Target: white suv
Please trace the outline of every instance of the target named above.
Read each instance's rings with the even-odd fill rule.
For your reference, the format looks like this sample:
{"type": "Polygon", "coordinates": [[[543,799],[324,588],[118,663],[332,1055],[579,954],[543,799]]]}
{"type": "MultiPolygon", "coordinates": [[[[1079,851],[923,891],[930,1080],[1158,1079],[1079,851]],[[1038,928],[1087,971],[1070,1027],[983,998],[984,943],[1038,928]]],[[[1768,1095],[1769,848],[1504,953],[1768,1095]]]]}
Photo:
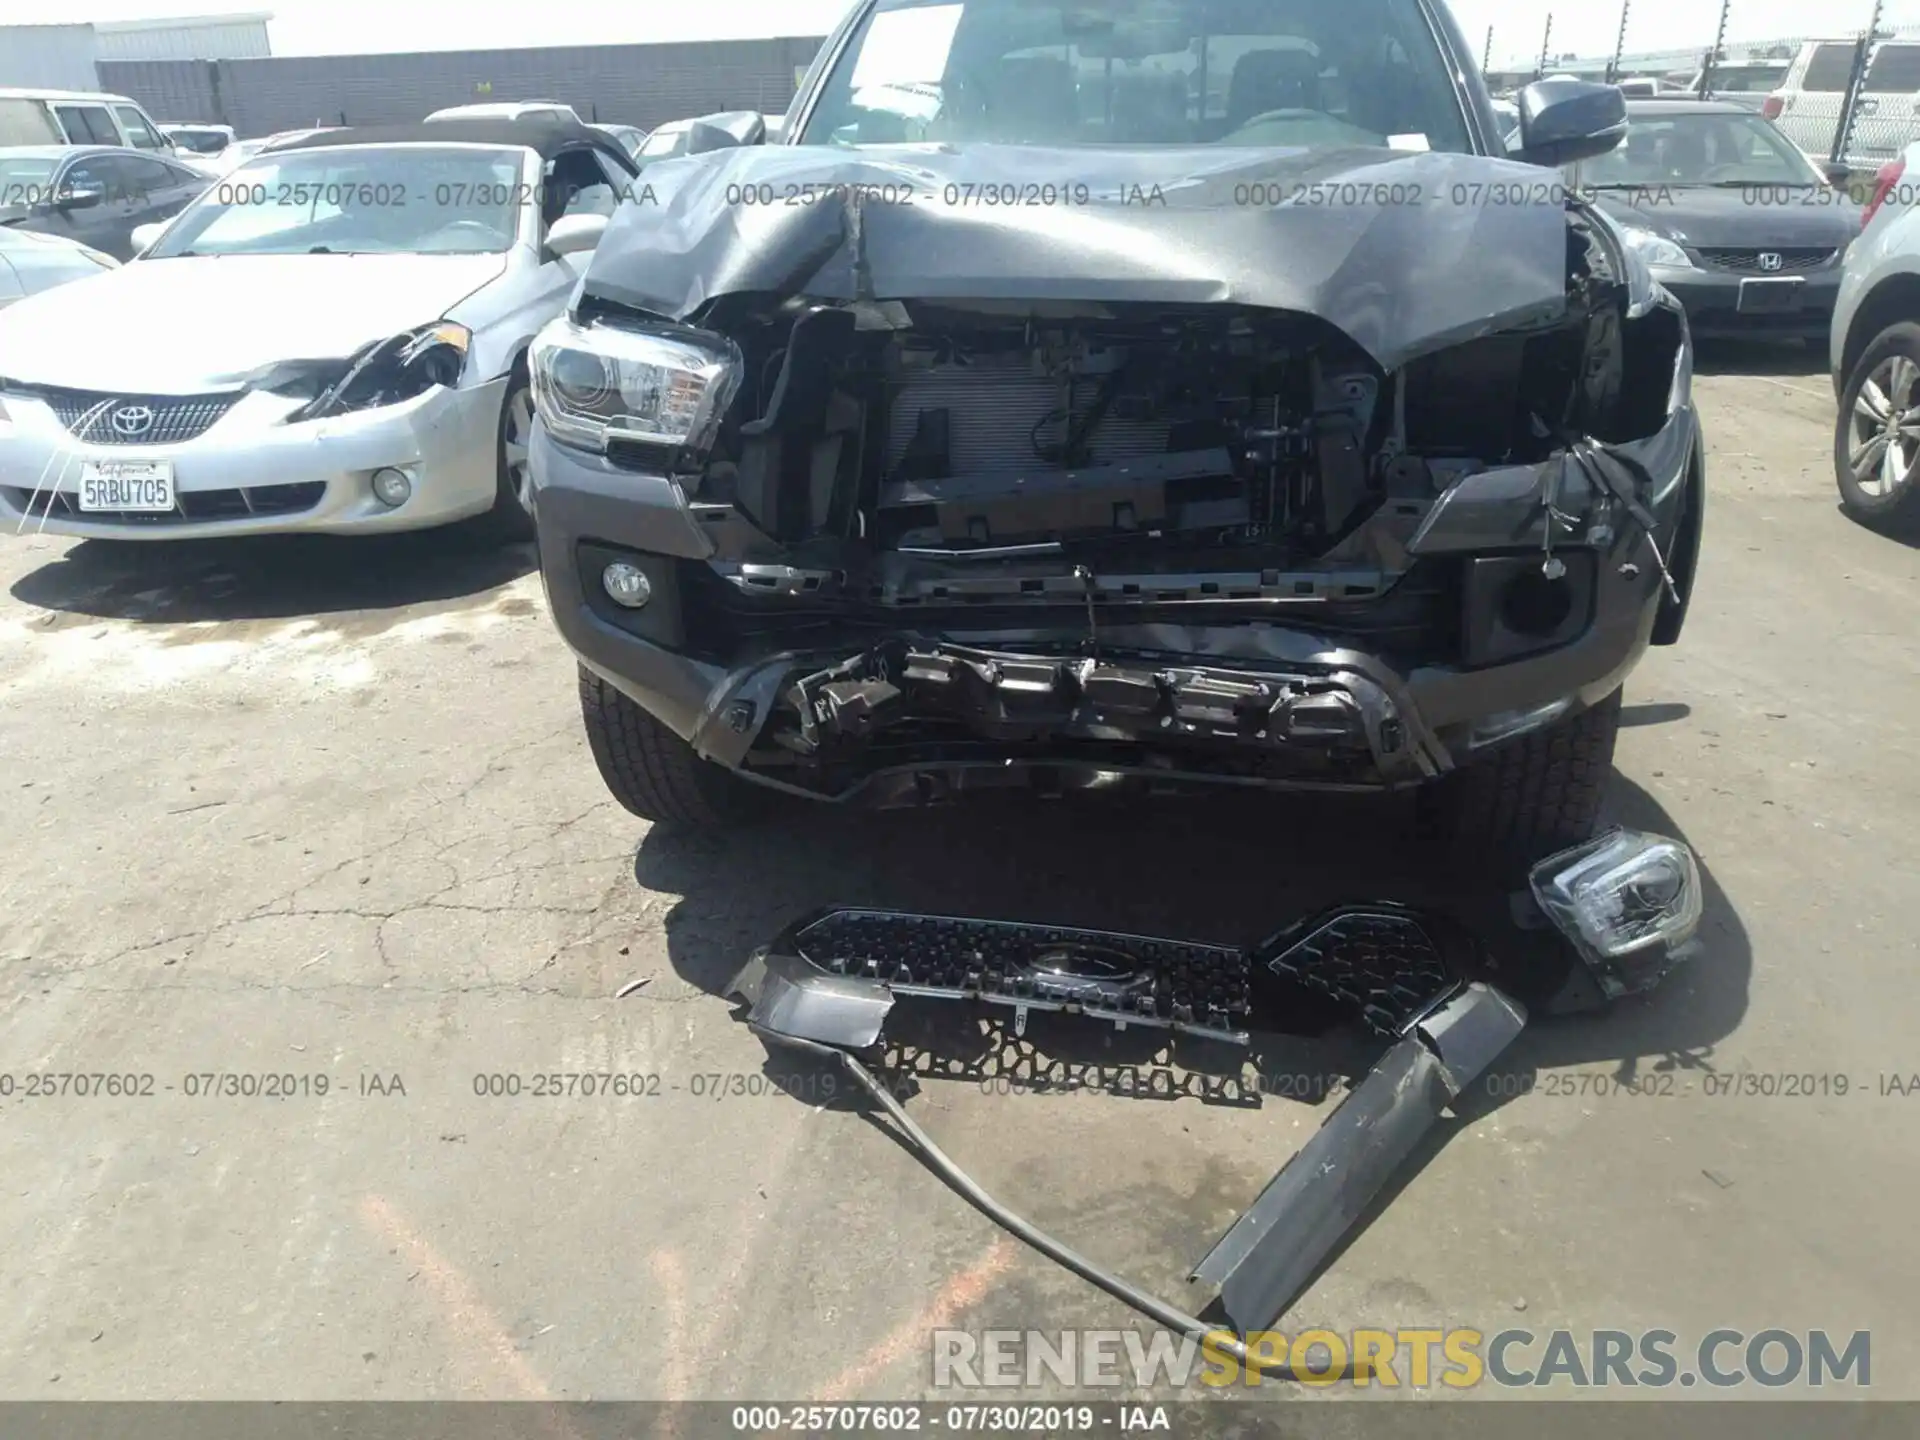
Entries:
{"type": "MultiPolygon", "coordinates": [[[[1795,145],[1812,156],[1826,157],[1832,152],[1842,120],[1845,94],[1855,60],[1856,39],[1805,41],[1778,89],[1766,98],[1761,110],[1795,145]]],[[[1920,136],[1920,41],[1882,41],[1873,47],[1861,85],[1854,122],[1844,159],[1869,163],[1889,162],[1920,136]]]]}
{"type": "Polygon", "coordinates": [[[425,117],[429,122],[458,119],[491,119],[514,120],[530,118],[553,118],[579,123],[580,117],[572,107],[561,102],[545,101],[482,103],[450,107],[438,110],[425,117]]]}
{"type": "Polygon", "coordinates": [[[75,145],[104,145],[133,148],[171,155],[174,147],[140,105],[126,96],[103,93],[0,88],[0,146],[75,145]]]}

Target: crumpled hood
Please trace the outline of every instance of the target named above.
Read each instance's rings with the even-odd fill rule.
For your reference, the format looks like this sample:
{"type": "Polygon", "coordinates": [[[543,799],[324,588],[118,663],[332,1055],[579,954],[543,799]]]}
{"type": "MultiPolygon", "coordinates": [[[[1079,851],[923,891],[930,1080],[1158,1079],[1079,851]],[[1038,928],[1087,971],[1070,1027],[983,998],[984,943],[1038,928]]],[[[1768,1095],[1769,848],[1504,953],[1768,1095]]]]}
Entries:
{"type": "Polygon", "coordinates": [[[201,256],[137,262],[24,300],[0,315],[0,376],[29,384],[140,394],[190,394],[234,388],[251,372],[280,360],[345,358],[367,343],[443,317],[451,307],[505,272],[506,255],[201,256]]]}
{"type": "Polygon", "coordinates": [[[1314,314],[1337,326],[1386,368],[1487,332],[1557,315],[1564,309],[1569,243],[1557,172],[1488,157],[1361,148],[1306,151],[1194,148],[1055,148],[979,145],[960,148],[909,146],[846,150],[815,146],[745,148],[660,163],[648,169],[600,242],[582,293],[678,320],[692,319],[716,297],[755,292],[839,300],[980,300],[1239,304],[1314,314]]]}

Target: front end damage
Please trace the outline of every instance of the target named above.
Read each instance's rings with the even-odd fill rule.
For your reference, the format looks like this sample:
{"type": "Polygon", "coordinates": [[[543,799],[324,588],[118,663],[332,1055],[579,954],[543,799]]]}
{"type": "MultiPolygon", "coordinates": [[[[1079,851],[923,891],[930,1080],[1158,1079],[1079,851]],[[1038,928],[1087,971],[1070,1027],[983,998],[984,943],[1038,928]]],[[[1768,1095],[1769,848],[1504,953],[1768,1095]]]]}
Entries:
{"type": "MultiPolygon", "coordinates": [[[[991,214],[874,199],[884,186],[932,196],[1047,160],[985,150],[899,163],[746,151],[719,164],[662,167],[660,205],[621,218],[594,262],[570,334],[658,335],[703,357],[709,422],[693,444],[667,445],[600,431],[597,453],[543,431],[536,446],[543,563],[559,624],[581,658],[711,759],[760,782],[819,798],[914,802],[1008,780],[1073,786],[1125,775],[1283,787],[1395,789],[1437,777],[1487,747],[1610,695],[1647,645],[1676,639],[1690,589],[1703,486],[1685,321],[1589,211],[1560,202],[1498,207],[1467,201],[1463,176],[1540,173],[1474,157],[1363,152],[1308,160],[1195,160],[1164,206],[991,214]],[[1330,174],[1462,203],[1234,209],[1224,199],[1256,179],[1276,193],[1330,174]],[[835,196],[783,214],[724,206],[723,194],[760,192],[829,180],[835,196]]],[[[547,385],[542,420],[565,410],[569,394],[547,385]]],[[[1124,196],[1132,162],[1103,156],[1124,196]]]]}
{"type": "Polygon", "coordinates": [[[1379,1060],[1190,1272],[1239,1337],[1272,1327],[1418,1148],[1430,1129],[1520,1034],[1532,1008],[1549,1013],[1646,991],[1695,952],[1702,888],[1693,854],[1681,841],[1617,830],[1534,867],[1528,891],[1511,898],[1510,923],[1471,930],[1449,917],[1382,901],[1335,906],[1245,950],[1180,940],[953,917],[836,908],[809,916],[754,953],[728,990],[745,1003],[746,1021],[771,1044],[808,1051],[843,1065],[944,1179],[1029,1244],[1162,1324],[1234,1349],[1221,1326],[1140,1290],[1041,1231],[978,1187],[921,1128],[869,1063],[885,1051],[887,1022],[898,1004],[955,1002],[1010,1016],[1017,1036],[1036,1010],[1234,1046],[1331,1006],[1388,1043],[1379,1060]],[[1569,974],[1557,993],[1517,998],[1492,982],[1507,972],[1538,973],[1540,964],[1512,965],[1515,951],[1556,947],[1569,974]]]}

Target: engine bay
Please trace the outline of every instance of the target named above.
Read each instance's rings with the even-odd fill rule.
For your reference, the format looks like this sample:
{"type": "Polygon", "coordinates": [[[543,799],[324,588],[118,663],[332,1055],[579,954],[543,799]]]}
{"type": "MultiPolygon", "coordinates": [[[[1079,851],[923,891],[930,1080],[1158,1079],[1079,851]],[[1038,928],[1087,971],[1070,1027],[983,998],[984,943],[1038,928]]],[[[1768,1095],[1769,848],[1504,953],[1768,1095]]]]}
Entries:
{"type": "MultiPolygon", "coordinates": [[[[1311,315],[1215,305],[788,300],[765,309],[731,296],[704,323],[740,346],[745,378],[710,458],[684,482],[694,505],[725,507],[746,523],[720,555],[739,589],[908,603],[1154,598],[1264,599],[1283,573],[1286,595],[1320,599],[1377,595],[1408,567],[1404,547],[1437,497],[1482,469],[1542,462],[1579,436],[1608,441],[1648,436],[1662,425],[1680,334],[1666,311],[1627,321],[1626,288],[1605,245],[1577,215],[1569,229],[1568,306],[1539,327],[1473,337],[1387,373],[1337,328],[1311,315]],[[1297,588],[1300,572],[1344,572],[1342,586],[1297,588]],[[1214,575],[1201,587],[1157,586],[1152,576],[1214,575]],[[792,566],[792,575],[753,573],[766,564],[792,566]]],[[[652,469],[675,459],[632,446],[624,461],[652,469]]]]}

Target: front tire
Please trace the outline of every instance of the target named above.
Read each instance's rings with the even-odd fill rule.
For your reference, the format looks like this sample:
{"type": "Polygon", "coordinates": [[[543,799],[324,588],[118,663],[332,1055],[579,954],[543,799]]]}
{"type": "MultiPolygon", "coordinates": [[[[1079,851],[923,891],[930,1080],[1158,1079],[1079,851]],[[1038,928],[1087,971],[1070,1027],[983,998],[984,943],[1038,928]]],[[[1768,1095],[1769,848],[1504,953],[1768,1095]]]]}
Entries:
{"type": "Polygon", "coordinates": [[[1437,840],[1462,853],[1531,863],[1582,843],[1594,836],[1613,767],[1623,692],[1618,689],[1598,704],[1475,757],[1435,785],[1426,797],[1437,840]]]}
{"type": "Polygon", "coordinates": [[[1920,362],[1920,324],[1903,322],[1884,329],[1868,346],[1848,376],[1840,398],[1834,450],[1835,473],[1844,512],[1859,523],[1880,532],[1902,531],[1920,520],[1920,362]]]}
{"type": "Polygon", "coordinates": [[[706,831],[728,831],[749,822],[765,809],[764,793],[723,768],[697,756],[691,746],[606,681],[581,666],[579,673],[579,697],[588,741],[602,779],[613,796],[630,813],[652,822],[706,831]]]}

